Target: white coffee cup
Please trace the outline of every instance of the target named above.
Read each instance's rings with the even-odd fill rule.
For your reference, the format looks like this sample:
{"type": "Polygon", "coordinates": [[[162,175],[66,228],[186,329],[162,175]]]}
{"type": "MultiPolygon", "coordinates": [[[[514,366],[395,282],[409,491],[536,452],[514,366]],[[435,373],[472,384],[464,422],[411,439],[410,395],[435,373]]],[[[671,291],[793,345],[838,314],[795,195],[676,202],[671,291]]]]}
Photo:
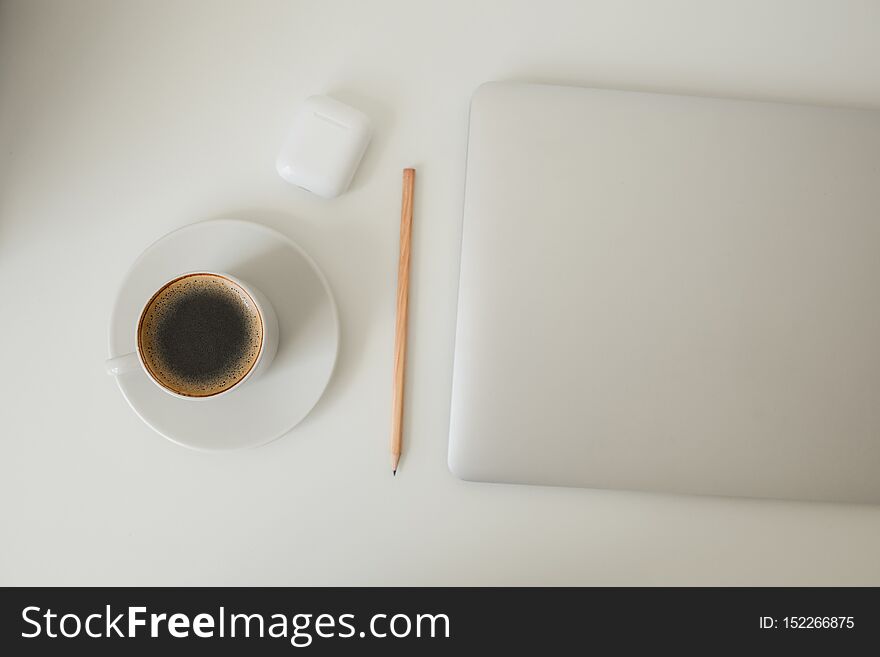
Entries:
{"type": "Polygon", "coordinates": [[[195,271],[179,275],[162,285],[145,303],[134,327],[136,351],[106,360],[106,373],[115,376],[123,376],[139,369],[156,385],[168,394],[181,399],[201,401],[216,399],[231,392],[256,379],[268,369],[278,348],[279,332],[277,317],[272,306],[263,294],[252,286],[226,273],[206,271],[195,271]],[[252,344],[249,353],[230,376],[225,375],[215,384],[196,388],[178,379],[176,383],[156,365],[157,358],[151,346],[145,343],[144,338],[149,331],[151,316],[162,312],[159,308],[168,296],[184,294],[183,289],[194,286],[213,286],[241,302],[249,319],[254,321],[254,330],[250,337],[252,344]]]}

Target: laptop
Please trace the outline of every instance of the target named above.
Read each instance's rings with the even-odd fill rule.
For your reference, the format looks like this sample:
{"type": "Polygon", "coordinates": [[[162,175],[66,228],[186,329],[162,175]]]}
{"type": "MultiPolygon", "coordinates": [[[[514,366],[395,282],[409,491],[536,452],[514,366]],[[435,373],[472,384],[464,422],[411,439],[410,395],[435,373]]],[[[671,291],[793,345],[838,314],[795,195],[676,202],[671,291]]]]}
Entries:
{"type": "Polygon", "coordinates": [[[471,103],[448,467],[466,480],[713,495],[880,503],[880,111],[515,83],[488,83],[478,88],[471,103]]]}

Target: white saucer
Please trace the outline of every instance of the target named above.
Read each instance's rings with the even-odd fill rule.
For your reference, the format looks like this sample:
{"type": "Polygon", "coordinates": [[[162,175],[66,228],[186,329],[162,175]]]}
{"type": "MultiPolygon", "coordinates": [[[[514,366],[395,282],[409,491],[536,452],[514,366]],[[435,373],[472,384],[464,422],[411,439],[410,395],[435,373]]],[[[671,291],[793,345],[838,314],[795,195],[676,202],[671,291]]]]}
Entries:
{"type": "Polygon", "coordinates": [[[198,402],[176,398],[157,387],[140,368],[117,377],[118,386],[131,407],[146,424],[171,441],[187,447],[204,450],[221,450],[260,446],[283,435],[303,420],[321,397],[331,377],[336,360],[339,337],[338,314],[330,289],[320,269],[302,249],[282,234],[256,223],[224,219],[193,224],[175,231],[158,240],[139,257],[125,277],[114,304],[109,331],[110,358],[135,351],[135,325],[143,305],[155,290],[179,273],[200,270],[228,272],[254,286],[268,298],[278,315],[281,334],[277,355],[268,370],[253,382],[218,399],[198,402]]]}

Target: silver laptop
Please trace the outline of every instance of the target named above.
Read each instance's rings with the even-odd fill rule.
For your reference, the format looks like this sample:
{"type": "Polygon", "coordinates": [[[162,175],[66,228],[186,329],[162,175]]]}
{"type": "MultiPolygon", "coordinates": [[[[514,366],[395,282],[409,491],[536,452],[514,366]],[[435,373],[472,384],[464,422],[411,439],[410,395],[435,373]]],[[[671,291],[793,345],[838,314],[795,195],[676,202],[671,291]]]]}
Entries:
{"type": "Polygon", "coordinates": [[[760,497],[880,502],[880,113],[875,111],[510,83],[490,83],[477,89],[471,108],[449,453],[451,471],[469,480],[760,497]]]}

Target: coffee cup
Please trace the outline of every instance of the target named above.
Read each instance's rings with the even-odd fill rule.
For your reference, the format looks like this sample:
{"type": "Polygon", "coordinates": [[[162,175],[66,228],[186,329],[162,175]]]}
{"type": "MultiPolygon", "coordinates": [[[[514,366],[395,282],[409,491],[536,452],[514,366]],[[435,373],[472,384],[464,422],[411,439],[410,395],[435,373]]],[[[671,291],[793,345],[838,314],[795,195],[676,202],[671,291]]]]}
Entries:
{"type": "Polygon", "coordinates": [[[135,326],[136,351],[105,361],[108,374],[120,377],[140,368],[152,382],[167,393],[182,399],[193,400],[215,399],[231,392],[254,380],[267,370],[277,350],[279,335],[277,317],[270,303],[256,288],[226,273],[199,271],[182,274],[162,285],[145,303],[135,326]]]}

